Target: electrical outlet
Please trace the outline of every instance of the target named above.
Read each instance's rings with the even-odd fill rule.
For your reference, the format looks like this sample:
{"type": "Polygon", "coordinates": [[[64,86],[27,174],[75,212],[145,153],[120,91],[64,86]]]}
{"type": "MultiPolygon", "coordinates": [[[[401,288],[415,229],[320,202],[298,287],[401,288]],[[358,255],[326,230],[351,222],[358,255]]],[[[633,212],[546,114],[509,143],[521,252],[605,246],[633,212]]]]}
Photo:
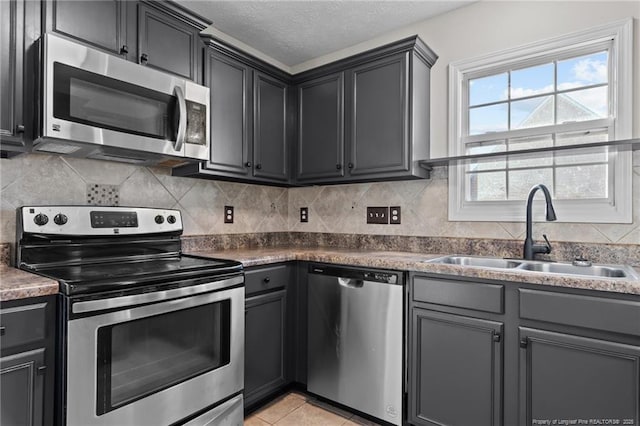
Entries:
{"type": "Polygon", "coordinates": [[[390,207],[389,222],[391,224],[401,224],[401,207],[399,206],[392,206],[390,207]]]}
{"type": "Polygon", "coordinates": [[[308,223],[308,207],[301,207],[300,210],[300,222],[306,223],[307,221],[308,223]]]}
{"type": "Polygon", "coordinates": [[[234,207],[232,206],[224,206],[224,223],[227,223],[232,224],[234,221],[234,207]]]}
{"type": "Polygon", "coordinates": [[[389,207],[367,207],[367,224],[389,224],[389,207]]]}

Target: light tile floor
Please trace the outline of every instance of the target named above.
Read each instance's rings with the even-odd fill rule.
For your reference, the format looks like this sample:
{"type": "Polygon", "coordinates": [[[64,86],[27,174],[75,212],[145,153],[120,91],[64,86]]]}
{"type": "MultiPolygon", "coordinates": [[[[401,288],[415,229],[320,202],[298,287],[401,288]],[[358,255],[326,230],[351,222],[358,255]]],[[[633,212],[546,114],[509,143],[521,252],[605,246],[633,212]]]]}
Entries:
{"type": "Polygon", "coordinates": [[[271,402],[245,419],[244,426],[269,426],[273,425],[282,426],[379,426],[378,424],[367,420],[298,392],[291,392],[271,402]]]}

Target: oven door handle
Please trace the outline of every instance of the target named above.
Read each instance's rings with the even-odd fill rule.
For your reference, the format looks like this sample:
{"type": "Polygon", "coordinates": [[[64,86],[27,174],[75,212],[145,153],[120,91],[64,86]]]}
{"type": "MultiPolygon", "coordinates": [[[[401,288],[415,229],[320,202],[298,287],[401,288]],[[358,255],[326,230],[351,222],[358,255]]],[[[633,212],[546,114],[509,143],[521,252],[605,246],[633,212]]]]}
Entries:
{"type": "Polygon", "coordinates": [[[72,311],[74,314],[85,313],[144,304],[169,300],[204,293],[226,289],[226,288],[244,283],[244,277],[241,275],[198,285],[178,288],[150,293],[137,294],[104,299],[76,302],[72,304],[72,311]]]}
{"type": "Polygon", "coordinates": [[[175,94],[177,98],[179,110],[179,121],[177,134],[175,143],[173,148],[177,151],[181,151],[183,147],[186,135],[187,121],[187,110],[185,96],[183,91],[181,87],[177,86],[175,88],[175,94]]]}

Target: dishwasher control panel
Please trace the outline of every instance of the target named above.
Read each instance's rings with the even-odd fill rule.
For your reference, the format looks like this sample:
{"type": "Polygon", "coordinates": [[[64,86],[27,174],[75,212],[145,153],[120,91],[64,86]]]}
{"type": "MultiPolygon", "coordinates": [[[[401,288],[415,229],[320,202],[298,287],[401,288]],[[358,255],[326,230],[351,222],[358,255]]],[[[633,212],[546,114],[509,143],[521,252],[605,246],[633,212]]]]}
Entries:
{"type": "Polygon", "coordinates": [[[363,281],[387,283],[388,284],[399,284],[399,273],[383,271],[346,268],[311,264],[309,267],[309,273],[333,276],[343,278],[355,279],[363,281]]]}

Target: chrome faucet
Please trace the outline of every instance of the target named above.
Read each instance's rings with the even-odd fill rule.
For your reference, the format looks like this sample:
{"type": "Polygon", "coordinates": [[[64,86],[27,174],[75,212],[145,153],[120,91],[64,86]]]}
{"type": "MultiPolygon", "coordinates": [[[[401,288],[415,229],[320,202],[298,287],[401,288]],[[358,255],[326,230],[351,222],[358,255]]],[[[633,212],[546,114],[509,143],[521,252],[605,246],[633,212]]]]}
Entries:
{"type": "Polygon", "coordinates": [[[528,196],[526,210],[526,237],[524,243],[523,258],[532,261],[537,253],[547,254],[551,252],[552,249],[549,241],[546,235],[543,234],[546,244],[535,244],[532,237],[532,204],[535,193],[540,189],[544,193],[546,204],[546,221],[553,221],[557,220],[550,193],[547,187],[541,183],[531,188],[528,196]]]}

